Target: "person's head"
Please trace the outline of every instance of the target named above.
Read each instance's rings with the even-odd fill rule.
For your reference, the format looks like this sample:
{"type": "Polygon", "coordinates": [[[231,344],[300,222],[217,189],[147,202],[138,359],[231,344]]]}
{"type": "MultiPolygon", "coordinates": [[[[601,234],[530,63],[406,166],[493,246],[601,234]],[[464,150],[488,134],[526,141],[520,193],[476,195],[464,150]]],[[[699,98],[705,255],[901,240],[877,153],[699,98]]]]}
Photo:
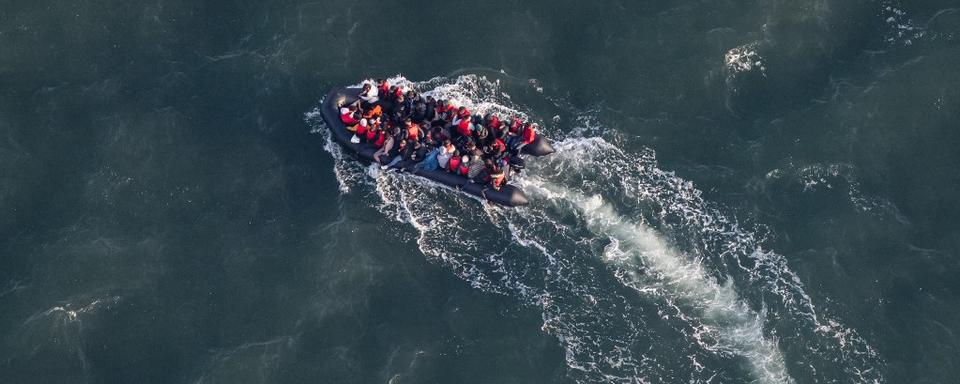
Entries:
{"type": "Polygon", "coordinates": [[[467,109],[463,106],[460,106],[458,109],[458,113],[464,113],[466,110],[467,109]]]}
{"type": "Polygon", "coordinates": [[[405,96],[401,95],[397,97],[397,102],[401,103],[405,101],[404,97],[405,96]]]}
{"type": "Polygon", "coordinates": [[[341,107],[340,109],[340,113],[341,115],[345,115],[350,113],[350,108],[346,107],[341,107]]]}
{"type": "Polygon", "coordinates": [[[443,141],[443,145],[446,147],[448,147],[452,145],[452,143],[450,139],[444,139],[443,141]]]}
{"type": "Polygon", "coordinates": [[[400,147],[405,147],[407,144],[407,140],[400,140],[399,143],[400,147]]]}
{"type": "Polygon", "coordinates": [[[367,83],[365,83],[362,89],[365,91],[367,91],[371,89],[371,84],[367,83]]]}
{"type": "Polygon", "coordinates": [[[384,83],[387,82],[383,79],[376,79],[375,83],[379,85],[384,83]]]}
{"type": "Polygon", "coordinates": [[[412,122],[411,118],[408,117],[404,119],[404,124],[407,125],[411,125],[412,123],[412,122]]]}
{"type": "Polygon", "coordinates": [[[367,119],[365,118],[360,120],[360,125],[364,127],[367,127],[369,124],[367,119]]]}
{"type": "Polygon", "coordinates": [[[433,103],[434,102],[435,102],[434,98],[431,96],[427,96],[426,98],[427,102],[433,103]]]}
{"type": "Polygon", "coordinates": [[[468,156],[467,155],[463,155],[461,159],[461,164],[466,165],[470,160],[468,156]]]}

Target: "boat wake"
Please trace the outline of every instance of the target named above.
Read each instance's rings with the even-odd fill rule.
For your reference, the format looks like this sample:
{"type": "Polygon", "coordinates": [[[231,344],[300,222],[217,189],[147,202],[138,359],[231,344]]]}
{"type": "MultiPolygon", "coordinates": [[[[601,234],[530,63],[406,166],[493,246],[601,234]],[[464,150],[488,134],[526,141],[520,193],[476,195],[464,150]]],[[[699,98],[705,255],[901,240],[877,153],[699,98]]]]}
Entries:
{"type": "MultiPolygon", "coordinates": [[[[784,257],[761,247],[762,240],[704,199],[693,184],[659,168],[652,150],[629,154],[601,137],[582,137],[583,132],[598,132],[596,126],[576,129],[571,137],[554,134],[556,154],[531,161],[524,175],[514,181],[531,197],[531,206],[515,209],[487,206],[454,191],[408,175],[380,171],[343,158],[339,148],[326,138],[342,193],[377,196],[379,212],[391,219],[408,224],[419,249],[427,258],[445,266],[475,289],[516,298],[520,304],[541,311],[543,331],[555,336],[564,350],[571,378],[579,382],[744,382],[779,383],[828,381],[840,376],[855,382],[883,382],[881,358],[863,338],[815,306],[797,275],[789,269],[784,257]]],[[[481,113],[492,110],[507,114],[522,114],[494,81],[470,75],[419,83],[390,79],[441,98],[453,98],[481,113]]],[[[326,134],[320,119],[308,113],[307,120],[319,132],[326,134]]]]}

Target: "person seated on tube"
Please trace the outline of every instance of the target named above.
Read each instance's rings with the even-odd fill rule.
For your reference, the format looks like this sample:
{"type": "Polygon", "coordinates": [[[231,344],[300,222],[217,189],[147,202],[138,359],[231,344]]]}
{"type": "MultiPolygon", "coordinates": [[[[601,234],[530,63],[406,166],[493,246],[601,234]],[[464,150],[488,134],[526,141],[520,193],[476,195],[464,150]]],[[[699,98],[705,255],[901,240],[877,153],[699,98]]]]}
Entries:
{"type": "MultiPolygon", "coordinates": [[[[407,140],[401,140],[396,141],[397,145],[389,151],[387,153],[384,157],[388,159],[392,159],[389,162],[381,166],[381,169],[389,168],[393,166],[403,160],[405,156],[410,152],[410,146],[407,140]]],[[[384,158],[383,155],[380,159],[384,158]]]]}
{"type": "MultiPolygon", "coordinates": [[[[388,138],[390,137],[385,129],[379,128],[376,133],[376,136],[373,143],[375,147],[379,149],[384,147],[388,138]]],[[[391,144],[392,146],[392,141],[391,144]]]]}
{"type": "Polygon", "coordinates": [[[414,103],[412,110],[411,117],[414,122],[418,124],[422,123],[426,119],[427,113],[427,108],[426,104],[422,101],[419,100],[414,103]]]}
{"type": "Polygon", "coordinates": [[[443,169],[447,169],[449,161],[456,153],[456,148],[452,143],[450,139],[444,139],[440,147],[441,151],[438,155],[438,164],[439,168],[443,169]]]}
{"type": "Polygon", "coordinates": [[[392,127],[386,134],[386,138],[383,143],[383,145],[380,149],[373,153],[373,159],[377,162],[385,165],[396,157],[399,152],[401,143],[396,139],[399,135],[400,128],[396,127],[392,127]]]}
{"type": "Polygon", "coordinates": [[[471,156],[470,161],[468,165],[468,172],[467,177],[470,182],[475,182],[476,178],[480,176],[485,168],[485,163],[481,156],[475,154],[471,156]]]}
{"type": "Polygon", "coordinates": [[[456,125],[465,119],[468,120],[471,118],[471,113],[465,106],[460,106],[457,111],[452,121],[452,124],[456,125]]]}
{"type": "Polygon", "coordinates": [[[356,105],[351,105],[348,107],[344,107],[340,108],[340,119],[342,123],[346,126],[347,130],[353,132],[357,129],[355,127],[359,122],[360,116],[356,105]]]}
{"type": "Polygon", "coordinates": [[[362,118],[359,123],[356,127],[355,135],[358,140],[360,140],[356,142],[364,141],[368,130],[369,130],[369,120],[366,118],[362,118]]]}
{"type": "Polygon", "coordinates": [[[439,100],[435,100],[434,111],[435,116],[431,123],[435,126],[445,126],[447,123],[448,107],[447,109],[446,101],[442,99],[437,99],[439,100]]]}
{"type": "Polygon", "coordinates": [[[378,89],[378,94],[380,95],[384,95],[388,93],[389,91],[390,86],[385,79],[377,79],[376,78],[375,83],[378,89]]]}
{"type": "Polygon", "coordinates": [[[471,122],[469,119],[459,120],[456,124],[453,124],[454,130],[450,133],[453,133],[456,139],[461,142],[472,135],[471,122]]]}
{"type": "Polygon", "coordinates": [[[454,173],[463,177],[467,177],[469,173],[469,169],[470,157],[467,155],[463,155],[460,159],[459,165],[454,173]]]}
{"type": "Polygon", "coordinates": [[[431,96],[427,96],[424,101],[425,109],[425,113],[424,117],[422,121],[426,122],[431,123],[437,119],[436,110],[436,100],[431,96]]]}
{"type": "Polygon", "coordinates": [[[372,109],[379,101],[378,92],[378,88],[374,87],[369,83],[364,83],[361,91],[358,97],[361,103],[361,107],[366,110],[372,109]]]}
{"type": "Polygon", "coordinates": [[[443,101],[443,118],[446,123],[452,124],[456,115],[458,109],[450,99],[443,101]]]}
{"type": "MultiPolygon", "coordinates": [[[[373,155],[373,159],[379,163],[384,164],[395,156],[397,152],[394,148],[399,145],[395,145],[395,135],[392,131],[386,134],[381,131],[383,139],[382,143],[378,150],[373,155]]],[[[396,127],[391,129],[397,129],[396,127]]]]}
{"type": "Polygon", "coordinates": [[[461,155],[459,151],[454,152],[453,156],[449,159],[447,169],[446,169],[448,173],[457,174],[460,168],[460,164],[462,161],[461,155]]]}
{"type": "Polygon", "coordinates": [[[494,114],[487,114],[484,119],[485,124],[484,125],[488,130],[491,137],[497,137],[500,135],[500,131],[502,127],[502,124],[498,116],[494,114]]]}
{"type": "Polygon", "coordinates": [[[421,148],[421,152],[424,149],[429,149],[422,157],[423,160],[414,165],[413,173],[419,170],[432,171],[439,169],[439,164],[438,157],[442,149],[438,147],[432,149],[426,145],[421,148]]]}
{"type": "Polygon", "coordinates": [[[519,135],[512,137],[510,141],[507,142],[508,146],[513,153],[519,153],[522,148],[535,140],[537,135],[538,124],[534,123],[526,123],[522,129],[519,135]]]}
{"type": "Polygon", "coordinates": [[[504,184],[506,180],[504,171],[499,167],[498,168],[495,164],[490,170],[489,176],[490,178],[490,184],[495,191],[499,191],[504,184]]]}

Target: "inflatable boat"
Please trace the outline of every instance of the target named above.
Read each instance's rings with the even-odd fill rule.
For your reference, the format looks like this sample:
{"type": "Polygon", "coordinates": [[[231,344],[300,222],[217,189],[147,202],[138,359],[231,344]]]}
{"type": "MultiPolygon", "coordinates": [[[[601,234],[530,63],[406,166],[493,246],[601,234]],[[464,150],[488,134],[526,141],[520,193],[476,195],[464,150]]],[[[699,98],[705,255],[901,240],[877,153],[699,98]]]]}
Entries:
{"type": "MultiPolygon", "coordinates": [[[[442,170],[431,171],[414,168],[415,162],[404,159],[392,167],[445,185],[458,190],[484,199],[488,201],[506,206],[514,207],[528,205],[528,199],[522,190],[508,183],[498,191],[487,185],[483,184],[471,183],[466,177],[449,173],[442,170]]],[[[350,104],[356,101],[361,89],[353,86],[331,90],[326,96],[321,107],[322,117],[334,140],[347,150],[356,154],[359,159],[366,162],[374,162],[373,155],[377,149],[371,143],[352,143],[351,139],[353,135],[341,121],[339,117],[339,108],[344,105],[350,104]]],[[[543,156],[553,153],[554,149],[545,137],[538,135],[535,141],[521,149],[522,153],[533,156],[543,156]]]]}

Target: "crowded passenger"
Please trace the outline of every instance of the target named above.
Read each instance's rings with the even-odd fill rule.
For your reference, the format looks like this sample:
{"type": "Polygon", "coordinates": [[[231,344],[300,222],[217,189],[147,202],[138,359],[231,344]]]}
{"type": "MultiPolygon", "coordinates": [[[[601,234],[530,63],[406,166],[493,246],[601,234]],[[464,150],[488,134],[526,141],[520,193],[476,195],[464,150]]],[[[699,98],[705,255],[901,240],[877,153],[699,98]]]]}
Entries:
{"type": "Polygon", "coordinates": [[[413,170],[441,171],[465,177],[467,182],[485,184],[499,191],[513,172],[518,172],[525,166],[520,155],[523,148],[537,140],[538,124],[525,121],[518,116],[501,117],[495,114],[475,115],[465,106],[456,106],[452,100],[443,100],[391,85],[379,78],[374,84],[364,84],[355,103],[340,108],[340,118],[348,130],[355,133],[351,140],[354,144],[365,143],[376,148],[372,158],[385,169],[404,162],[414,163],[413,170]]]}

